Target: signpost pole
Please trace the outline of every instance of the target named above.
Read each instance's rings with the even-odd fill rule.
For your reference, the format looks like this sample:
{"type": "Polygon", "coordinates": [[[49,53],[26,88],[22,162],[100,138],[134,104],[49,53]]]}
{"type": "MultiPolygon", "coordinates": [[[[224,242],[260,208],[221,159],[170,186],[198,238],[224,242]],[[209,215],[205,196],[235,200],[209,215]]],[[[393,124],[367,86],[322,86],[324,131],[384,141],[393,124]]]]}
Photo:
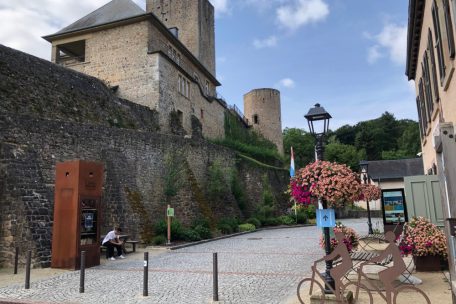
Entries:
{"type": "Polygon", "coordinates": [[[169,213],[170,207],[170,205],[168,205],[167,208],[167,243],[168,245],[171,244],[171,218],[169,213]]]}

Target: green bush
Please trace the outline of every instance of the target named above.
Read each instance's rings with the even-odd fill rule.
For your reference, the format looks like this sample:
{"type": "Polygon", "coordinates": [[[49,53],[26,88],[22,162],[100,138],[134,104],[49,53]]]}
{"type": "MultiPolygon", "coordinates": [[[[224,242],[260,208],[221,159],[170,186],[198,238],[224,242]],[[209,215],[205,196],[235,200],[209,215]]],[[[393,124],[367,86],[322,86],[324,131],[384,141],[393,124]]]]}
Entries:
{"type": "Polygon", "coordinates": [[[194,228],[198,226],[201,226],[210,229],[210,224],[208,220],[209,219],[203,218],[196,218],[192,223],[191,227],[194,228]]]}
{"type": "Polygon", "coordinates": [[[219,221],[218,225],[227,225],[231,227],[232,232],[237,232],[238,230],[238,226],[240,223],[238,219],[234,217],[235,218],[223,218],[219,221]]]}
{"type": "Polygon", "coordinates": [[[185,241],[197,241],[201,240],[201,237],[198,232],[193,229],[184,229],[182,232],[182,236],[185,241]]]}
{"type": "Polygon", "coordinates": [[[250,231],[254,231],[256,229],[254,225],[253,224],[245,223],[247,224],[242,224],[238,226],[239,231],[241,232],[250,231]]]}
{"type": "MultiPolygon", "coordinates": [[[[171,238],[174,240],[179,240],[183,239],[182,236],[183,227],[182,226],[178,220],[173,220],[171,223],[171,238]]],[[[155,235],[160,235],[167,236],[167,223],[165,220],[161,220],[155,224],[154,229],[155,235]]]]}
{"type": "Polygon", "coordinates": [[[227,224],[222,224],[224,223],[220,224],[220,222],[217,226],[218,229],[220,230],[222,234],[229,234],[233,233],[233,231],[231,226],[227,224]]]}
{"type": "Polygon", "coordinates": [[[248,219],[247,218],[246,223],[247,223],[251,224],[255,226],[257,228],[261,227],[261,223],[260,220],[256,219],[258,218],[253,217],[248,219]]]}
{"type": "Polygon", "coordinates": [[[315,219],[316,217],[316,206],[312,204],[310,205],[308,205],[307,208],[303,209],[306,214],[308,220],[309,219],[315,219]]]}
{"type": "Polygon", "coordinates": [[[295,219],[290,216],[286,215],[282,215],[277,218],[280,223],[284,225],[294,225],[295,223],[295,219]]]}
{"type": "Polygon", "coordinates": [[[261,221],[262,225],[265,226],[276,226],[281,224],[281,223],[278,218],[273,217],[269,217],[262,220],[261,221]]]}
{"type": "Polygon", "coordinates": [[[161,245],[166,243],[167,239],[164,235],[159,235],[155,236],[152,240],[152,244],[157,245],[161,245]]]}
{"type": "Polygon", "coordinates": [[[201,225],[197,225],[197,226],[193,228],[194,231],[200,235],[201,239],[208,239],[212,238],[212,234],[210,229],[201,225]]]}
{"type": "MultiPolygon", "coordinates": [[[[308,220],[307,215],[304,211],[298,211],[296,215],[296,219],[298,224],[306,224],[308,220]]],[[[294,217],[294,214],[293,215],[294,217]]]]}

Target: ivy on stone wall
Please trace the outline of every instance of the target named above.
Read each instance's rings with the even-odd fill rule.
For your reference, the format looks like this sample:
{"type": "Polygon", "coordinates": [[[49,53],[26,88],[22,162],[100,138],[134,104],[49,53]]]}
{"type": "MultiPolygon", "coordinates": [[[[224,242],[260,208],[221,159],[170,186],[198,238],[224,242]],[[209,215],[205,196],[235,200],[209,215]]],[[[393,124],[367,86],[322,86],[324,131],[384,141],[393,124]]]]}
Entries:
{"type": "Polygon", "coordinates": [[[225,178],[225,170],[223,169],[219,160],[216,160],[209,166],[208,171],[207,191],[210,200],[214,202],[218,201],[223,200],[224,196],[229,192],[229,186],[227,181],[225,178]]]}
{"type": "Polygon", "coordinates": [[[230,173],[230,181],[231,191],[236,200],[238,206],[241,211],[245,211],[246,205],[246,199],[245,190],[241,182],[237,168],[233,168],[230,173]]]}
{"type": "Polygon", "coordinates": [[[169,202],[172,197],[176,195],[179,189],[183,183],[182,174],[185,170],[184,163],[186,159],[182,151],[177,151],[175,150],[166,154],[165,153],[164,162],[165,166],[164,183],[164,193],[168,201],[169,202]]]}
{"type": "Polygon", "coordinates": [[[213,142],[220,145],[226,146],[267,164],[280,167],[283,163],[283,157],[278,152],[275,144],[266,139],[254,130],[250,128],[246,128],[238,118],[230,112],[226,110],[225,115],[225,121],[224,125],[225,131],[225,138],[223,139],[214,140],[213,142]]]}

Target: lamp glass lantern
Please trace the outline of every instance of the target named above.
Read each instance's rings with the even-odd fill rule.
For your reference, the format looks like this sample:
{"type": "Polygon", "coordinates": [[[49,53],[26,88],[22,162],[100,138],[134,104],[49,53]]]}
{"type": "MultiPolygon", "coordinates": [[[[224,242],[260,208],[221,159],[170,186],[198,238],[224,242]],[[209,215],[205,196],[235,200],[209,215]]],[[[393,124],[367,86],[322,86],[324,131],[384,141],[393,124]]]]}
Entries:
{"type": "Polygon", "coordinates": [[[314,107],[310,109],[304,117],[307,119],[309,127],[310,133],[315,136],[322,135],[326,134],[329,129],[329,121],[332,117],[318,102],[314,107]]]}
{"type": "Polygon", "coordinates": [[[361,160],[359,163],[360,168],[363,175],[364,184],[365,183],[367,183],[368,177],[368,161],[364,160],[361,160]]]}

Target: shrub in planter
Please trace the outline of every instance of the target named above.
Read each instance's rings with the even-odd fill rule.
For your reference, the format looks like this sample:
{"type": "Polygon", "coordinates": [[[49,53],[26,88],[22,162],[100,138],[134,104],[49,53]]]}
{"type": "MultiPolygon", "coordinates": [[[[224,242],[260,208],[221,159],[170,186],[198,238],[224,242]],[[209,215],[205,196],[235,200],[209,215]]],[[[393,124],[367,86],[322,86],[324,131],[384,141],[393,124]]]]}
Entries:
{"type": "MultiPolygon", "coordinates": [[[[339,232],[341,232],[345,234],[344,242],[349,252],[351,252],[357,248],[359,243],[359,236],[354,229],[344,226],[341,222],[337,222],[335,227],[333,229],[334,233],[339,232]]],[[[331,252],[338,244],[338,240],[334,237],[333,236],[330,240],[331,246],[331,252]]],[[[320,237],[320,244],[321,248],[325,249],[325,242],[324,237],[322,234],[320,237]]]]}
{"type": "Polygon", "coordinates": [[[246,223],[252,224],[253,225],[257,228],[261,227],[261,223],[257,218],[253,217],[248,219],[247,219],[246,223]]]}
{"type": "Polygon", "coordinates": [[[439,256],[446,260],[447,258],[447,241],[444,232],[424,217],[413,217],[411,221],[405,224],[403,228],[403,232],[400,239],[399,247],[403,255],[411,254],[415,257],[428,256],[439,256]]]}
{"type": "Polygon", "coordinates": [[[247,224],[242,224],[238,226],[240,232],[253,231],[256,229],[254,225],[246,223],[247,224]]]}

